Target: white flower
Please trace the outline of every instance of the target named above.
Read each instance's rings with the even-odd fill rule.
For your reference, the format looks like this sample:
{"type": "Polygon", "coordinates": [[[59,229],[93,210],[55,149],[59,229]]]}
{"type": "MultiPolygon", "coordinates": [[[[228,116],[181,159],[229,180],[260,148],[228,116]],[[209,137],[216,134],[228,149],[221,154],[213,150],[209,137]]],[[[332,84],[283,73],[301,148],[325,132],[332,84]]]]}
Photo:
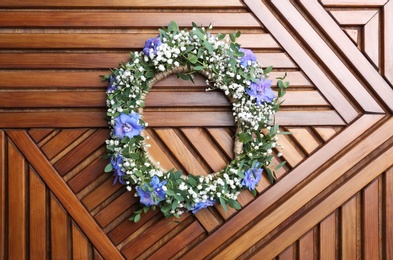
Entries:
{"type": "Polygon", "coordinates": [[[165,71],[165,67],[161,64],[162,65],[159,65],[158,69],[161,71],[165,71]]]}
{"type": "Polygon", "coordinates": [[[178,67],[180,66],[179,62],[175,61],[174,64],[177,68],[178,67]]]}

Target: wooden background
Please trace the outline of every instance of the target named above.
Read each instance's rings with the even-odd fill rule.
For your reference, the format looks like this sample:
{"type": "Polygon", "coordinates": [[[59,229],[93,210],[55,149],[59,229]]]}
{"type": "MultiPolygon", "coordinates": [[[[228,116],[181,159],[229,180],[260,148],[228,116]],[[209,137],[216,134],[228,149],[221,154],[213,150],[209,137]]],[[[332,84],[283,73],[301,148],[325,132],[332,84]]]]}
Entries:
{"type": "MultiPolygon", "coordinates": [[[[171,258],[194,259],[208,258],[227,259],[393,259],[393,118],[393,35],[390,30],[393,23],[393,2],[386,0],[303,0],[299,1],[267,0],[162,1],[110,0],[19,0],[1,0],[0,8],[0,259],[164,259],[171,258]],[[103,172],[106,161],[99,157],[105,153],[104,142],[109,135],[105,118],[105,86],[98,77],[128,58],[128,52],[142,49],[145,39],[157,35],[157,29],[167,24],[174,19],[181,27],[190,26],[192,21],[202,25],[214,24],[214,32],[242,31],[240,42],[243,47],[252,49],[263,66],[273,65],[272,80],[286,72],[292,84],[277,118],[283,130],[291,131],[293,135],[280,138],[287,166],[278,173],[279,181],[272,187],[265,177],[258,187],[258,195],[254,199],[247,190],[238,197],[242,210],[225,212],[219,207],[206,208],[195,215],[184,214],[178,223],[169,224],[159,212],[147,213],[138,224],[127,221],[132,211],[138,207],[137,199],[122,186],[112,184],[112,176],[103,172]]],[[[152,138],[151,154],[165,166],[206,174],[221,168],[232,158],[233,119],[230,112],[230,105],[221,92],[205,94],[203,77],[198,78],[195,85],[170,77],[156,84],[148,97],[145,116],[151,127],[148,131],[152,138]]]]}

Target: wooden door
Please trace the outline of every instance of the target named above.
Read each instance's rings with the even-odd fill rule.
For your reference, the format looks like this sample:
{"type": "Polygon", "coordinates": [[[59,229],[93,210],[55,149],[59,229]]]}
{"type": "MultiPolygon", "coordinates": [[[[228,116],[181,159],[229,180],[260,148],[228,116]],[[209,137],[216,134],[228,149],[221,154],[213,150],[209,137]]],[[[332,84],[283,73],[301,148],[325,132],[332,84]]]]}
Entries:
{"type": "MultiPolygon", "coordinates": [[[[0,259],[164,259],[171,258],[194,259],[210,258],[225,259],[393,259],[393,118],[393,36],[391,32],[393,21],[393,2],[386,0],[271,0],[158,1],[110,0],[59,0],[55,1],[33,0],[14,1],[1,0],[0,8],[0,259]],[[258,187],[258,195],[254,198],[247,190],[238,197],[242,210],[225,212],[219,207],[206,208],[195,215],[184,214],[178,223],[169,224],[159,212],[147,213],[138,224],[127,220],[138,205],[137,199],[121,185],[112,185],[113,177],[103,171],[107,161],[101,159],[109,133],[105,116],[105,84],[101,82],[99,76],[126,60],[130,51],[142,49],[145,39],[157,34],[157,28],[166,25],[173,19],[183,28],[193,22],[206,25],[212,23],[216,32],[242,31],[241,44],[257,53],[259,64],[276,68],[270,75],[273,79],[287,72],[291,87],[277,119],[283,130],[291,131],[293,135],[280,137],[287,166],[278,172],[279,181],[271,186],[265,177],[258,187]]],[[[233,129],[229,102],[220,94],[209,100],[199,99],[204,90],[202,77],[198,78],[195,85],[169,77],[155,85],[148,99],[171,99],[170,104],[149,102],[145,113],[158,114],[157,121],[151,121],[152,154],[167,166],[207,173],[224,166],[233,155],[231,150],[233,129]],[[194,115],[204,113],[206,120],[200,121],[191,120],[194,115]],[[183,102],[185,97],[200,101],[191,106],[183,102]]]]}

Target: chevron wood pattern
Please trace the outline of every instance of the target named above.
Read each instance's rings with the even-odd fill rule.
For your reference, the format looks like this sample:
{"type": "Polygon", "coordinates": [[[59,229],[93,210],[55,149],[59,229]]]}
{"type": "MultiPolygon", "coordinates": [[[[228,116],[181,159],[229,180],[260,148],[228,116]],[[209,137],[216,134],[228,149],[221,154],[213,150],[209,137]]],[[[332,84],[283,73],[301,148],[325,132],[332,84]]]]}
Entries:
{"type": "MultiPolygon", "coordinates": [[[[124,0],[18,1],[2,0],[0,4],[0,176],[0,259],[359,259],[393,259],[393,118],[393,41],[389,28],[393,21],[393,2],[386,0],[321,0],[282,0],[146,1],[124,0]],[[103,170],[108,161],[102,158],[109,133],[105,116],[105,86],[98,75],[107,74],[109,69],[128,59],[130,51],[140,50],[147,38],[156,36],[156,29],[167,24],[173,19],[182,27],[190,26],[192,20],[202,25],[214,24],[213,32],[229,32],[241,30],[241,46],[252,49],[263,66],[275,66],[269,77],[274,80],[286,72],[291,85],[277,118],[282,131],[290,131],[293,135],[281,135],[279,142],[285,149],[274,151],[274,163],[287,162],[277,173],[277,183],[271,185],[267,178],[263,178],[254,197],[246,190],[237,198],[242,208],[225,212],[219,205],[202,210],[195,215],[187,213],[176,221],[165,219],[159,211],[148,212],[137,224],[128,220],[133,211],[139,208],[138,198],[119,184],[113,185],[113,178],[103,170]]],[[[144,116],[149,125],[149,153],[167,169],[176,168],[188,173],[209,174],[223,168],[234,156],[232,148],[235,129],[230,104],[222,92],[205,92],[205,78],[197,76],[194,84],[170,76],[154,85],[147,97],[144,116]]]]}

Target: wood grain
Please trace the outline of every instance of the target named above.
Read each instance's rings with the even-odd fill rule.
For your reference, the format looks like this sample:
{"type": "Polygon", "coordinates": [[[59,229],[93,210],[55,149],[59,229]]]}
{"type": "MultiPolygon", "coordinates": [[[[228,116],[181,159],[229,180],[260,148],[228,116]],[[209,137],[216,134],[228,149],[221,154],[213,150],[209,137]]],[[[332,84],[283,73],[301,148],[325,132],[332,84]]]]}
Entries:
{"type": "Polygon", "coordinates": [[[358,238],[357,237],[357,229],[360,224],[358,221],[357,209],[358,205],[357,201],[357,197],[354,197],[342,206],[342,213],[341,234],[342,245],[341,254],[343,258],[350,259],[356,259],[357,257],[358,238]]]}
{"type": "Polygon", "coordinates": [[[0,165],[0,259],[6,259],[6,241],[8,240],[6,232],[6,227],[9,225],[6,222],[7,216],[6,209],[7,193],[6,188],[7,184],[6,175],[6,137],[4,131],[0,129],[0,161],[2,162],[0,165]]]}

